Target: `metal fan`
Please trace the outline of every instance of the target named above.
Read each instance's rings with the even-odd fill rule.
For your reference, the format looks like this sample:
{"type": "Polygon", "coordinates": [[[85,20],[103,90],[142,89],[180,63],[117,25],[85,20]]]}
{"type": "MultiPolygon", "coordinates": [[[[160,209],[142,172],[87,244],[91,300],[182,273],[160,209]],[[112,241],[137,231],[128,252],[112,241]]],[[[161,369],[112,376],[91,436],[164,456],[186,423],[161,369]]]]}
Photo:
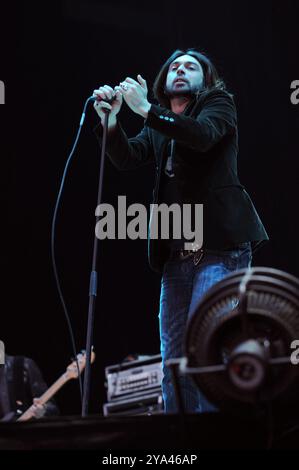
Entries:
{"type": "Polygon", "coordinates": [[[299,392],[298,379],[299,367],[290,363],[291,342],[299,339],[299,280],[290,274],[274,269],[259,267],[239,270],[228,276],[210,289],[200,303],[196,311],[188,323],[185,341],[185,361],[187,365],[183,371],[191,374],[199,389],[206,395],[208,399],[222,409],[246,410],[253,405],[268,402],[286,403],[299,392]]]}

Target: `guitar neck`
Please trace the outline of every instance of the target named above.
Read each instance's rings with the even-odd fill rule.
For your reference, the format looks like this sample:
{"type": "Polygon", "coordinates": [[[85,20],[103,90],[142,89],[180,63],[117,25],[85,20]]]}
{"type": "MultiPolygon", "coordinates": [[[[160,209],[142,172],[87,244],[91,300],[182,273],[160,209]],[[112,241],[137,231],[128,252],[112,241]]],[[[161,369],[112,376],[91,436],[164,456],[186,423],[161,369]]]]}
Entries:
{"type": "Polygon", "coordinates": [[[65,372],[62,376],[53,383],[51,387],[44,392],[39,398],[40,401],[42,405],[46,404],[68,380],[70,380],[67,373],[65,372]]]}
{"type": "MultiPolygon", "coordinates": [[[[71,363],[67,368],[65,372],[59,379],[54,382],[52,386],[42,394],[39,398],[39,403],[44,406],[68,380],[78,378],[81,373],[84,369],[85,365],[85,354],[80,353],[82,354],[78,354],[76,360],[71,363]]],[[[17,421],[25,421],[31,419],[34,415],[34,404],[17,419],[17,421]]],[[[95,354],[92,350],[90,362],[93,363],[95,359],[95,354]]]]}

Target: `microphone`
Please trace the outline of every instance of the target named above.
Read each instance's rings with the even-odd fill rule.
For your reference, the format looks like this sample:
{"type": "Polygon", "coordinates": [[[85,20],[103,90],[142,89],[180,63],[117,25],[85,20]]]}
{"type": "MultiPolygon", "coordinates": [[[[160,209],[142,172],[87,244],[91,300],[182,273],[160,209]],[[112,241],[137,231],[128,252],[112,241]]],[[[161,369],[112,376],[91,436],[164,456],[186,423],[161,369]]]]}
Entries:
{"type": "MultiPolygon", "coordinates": [[[[104,101],[109,104],[113,104],[111,103],[117,98],[114,96],[110,99],[103,99],[100,97],[91,95],[87,100],[86,100],[79,125],[81,129],[82,127],[85,119],[86,113],[86,109],[88,105],[89,102],[102,101],[104,101]]],[[[103,111],[107,113],[108,113],[108,110],[104,108],[103,107],[103,111]]]]}
{"type": "Polygon", "coordinates": [[[115,102],[116,97],[114,96],[110,99],[104,99],[98,96],[96,97],[97,96],[92,96],[88,99],[91,101],[103,101],[109,104],[112,104],[114,100],[115,102]]]}

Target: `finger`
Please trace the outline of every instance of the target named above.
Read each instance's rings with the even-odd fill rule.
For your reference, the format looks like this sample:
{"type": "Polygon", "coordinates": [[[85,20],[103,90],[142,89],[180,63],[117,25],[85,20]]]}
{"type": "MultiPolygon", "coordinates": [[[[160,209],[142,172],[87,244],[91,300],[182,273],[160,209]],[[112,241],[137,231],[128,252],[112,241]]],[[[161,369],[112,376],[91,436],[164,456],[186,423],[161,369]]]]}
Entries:
{"type": "MultiPolygon", "coordinates": [[[[111,99],[112,97],[111,91],[104,86],[105,87],[100,87],[99,89],[102,94],[103,94],[103,98],[106,99],[111,99]]],[[[113,93],[113,90],[112,91],[113,93]]]]}
{"type": "Polygon", "coordinates": [[[107,98],[106,93],[106,92],[102,87],[98,90],[94,90],[94,92],[93,96],[97,97],[95,98],[105,99],[107,98]]]}
{"type": "Polygon", "coordinates": [[[124,81],[124,82],[136,85],[139,85],[139,83],[133,79],[129,77],[127,77],[124,81]]]}
{"type": "Polygon", "coordinates": [[[122,82],[120,82],[119,86],[120,86],[122,90],[126,91],[131,88],[132,88],[132,85],[134,85],[128,82],[124,81],[122,82]]]}
{"type": "Polygon", "coordinates": [[[108,90],[113,93],[113,88],[107,85],[104,85],[103,89],[104,88],[108,90]]]}
{"type": "Polygon", "coordinates": [[[114,88],[116,89],[115,90],[121,94],[123,96],[125,96],[125,94],[127,90],[124,90],[122,87],[118,86],[114,88]]]}
{"type": "Polygon", "coordinates": [[[115,89],[115,93],[119,93],[119,94],[123,95],[124,91],[122,87],[120,86],[115,86],[114,91],[115,89]]]}
{"type": "Polygon", "coordinates": [[[101,111],[102,107],[103,108],[110,110],[112,109],[112,106],[108,103],[104,101],[98,102],[97,100],[94,104],[94,107],[97,111],[101,111]]]}
{"type": "Polygon", "coordinates": [[[137,78],[140,84],[143,88],[147,90],[147,83],[145,79],[144,80],[140,74],[139,75],[138,73],[137,78]]]}
{"type": "Polygon", "coordinates": [[[106,85],[103,86],[105,87],[103,87],[109,99],[112,99],[113,98],[113,94],[114,94],[113,90],[110,86],[106,85]]]}
{"type": "Polygon", "coordinates": [[[94,90],[93,92],[93,96],[97,98],[99,98],[97,97],[101,98],[101,92],[98,90],[94,90]]]}
{"type": "Polygon", "coordinates": [[[116,90],[115,93],[115,100],[119,102],[120,103],[122,102],[123,98],[123,96],[121,92],[119,91],[121,90],[116,90]]]}

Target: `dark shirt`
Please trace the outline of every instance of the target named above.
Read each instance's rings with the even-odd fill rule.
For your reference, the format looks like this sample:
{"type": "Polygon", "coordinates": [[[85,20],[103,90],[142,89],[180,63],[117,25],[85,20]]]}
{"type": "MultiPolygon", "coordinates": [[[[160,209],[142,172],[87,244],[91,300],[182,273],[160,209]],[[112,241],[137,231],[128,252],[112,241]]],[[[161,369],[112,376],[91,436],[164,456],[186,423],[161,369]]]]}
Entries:
{"type": "MultiPolygon", "coordinates": [[[[181,196],[179,192],[178,183],[173,167],[174,153],[174,149],[173,142],[171,139],[168,144],[166,149],[164,170],[161,175],[160,199],[159,202],[161,204],[165,204],[169,207],[173,204],[177,204],[182,208],[182,203],[181,196]]],[[[172,214],[170,211],[169,222],[169,239],[163,240],[161,238],[161,233],[160,236],[161,242],[167,247],[173,250],[182,248],[184,244],[182,226],[181,229],[181,238],[176,240],[173,236],[173,219],[172,214]]]]}
{"type": "MultiPolygon", "coordinates": [[[[181,211],[181,217],[183,213],[183,206],[184,202],[179,187],[179,181],[175,173],[174,167],[175,151],[175,144],[173,140],[170,140],[166,149],[164,170],[161,174],[159,200],[159,204],[165,204],[169,207],[175,204],[179,206],[181,211]]],[[[173,231],[173,215],[171,211],[169,211],[169,238],[164,240],[162,239],[160,234],[159,240],[164,244],[165,248],[171,251],[179,250],[183,248],[185,243],[189,243],[194,241],[194,236],[192,240],[184,238],[183,216],[181,219],[180,231],[181,235],[180,238],[175,238],[173,231]]],[[[193,203],[191,213],[193,215],[195,208],[193,203]]],[[[194,232],[194,227],[191,225],[190,229],[194,232]]],[[[192,217],[191,222],[192,224],[192,217]]]]}

